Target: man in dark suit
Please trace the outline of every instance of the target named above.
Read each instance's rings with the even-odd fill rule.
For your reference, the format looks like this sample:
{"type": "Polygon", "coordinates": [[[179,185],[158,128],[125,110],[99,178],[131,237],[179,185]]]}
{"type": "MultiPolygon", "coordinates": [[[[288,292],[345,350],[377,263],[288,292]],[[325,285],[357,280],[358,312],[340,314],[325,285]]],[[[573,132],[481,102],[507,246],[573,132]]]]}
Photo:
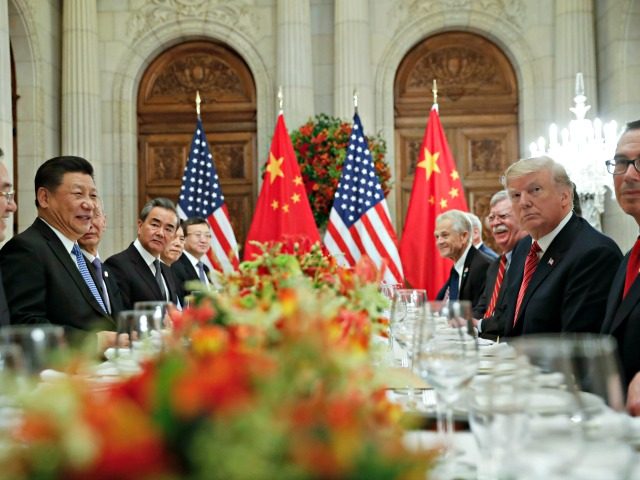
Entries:
{"type": "MultiPolygon", "coordinates": [[[[0,161],[0,242],[5,241],[7,224],[11,213],[15,212],[17,208],[14,195],[13,184],[10,178],[7,170],[4,164],[0,161]]],[[[0,326],[6,325],[10,325],[10,314],[5,292],[2,282],[2,276],[0,272],[0,326]]],[[[0,148],[0,160],[3,156],[3,152],[0,148]]]]}
{"type": "Polygon", "coordinates": [[[102,202],[98,199],[94,213],[90,230],[78,240],[78,242],[87,261],[88,266],[109,313],[115,318],[120,311],[123,310],[123,303],[120,291],[114,275],[110,272],[108,267],[104,265],[98,251],[99,244],[107,226],[107,220],[103,210],[102,202]]]}
{"type": "Polygon", "coordinates": [[[454,263],[449,278],[436,297],[439,300],[447,299],[454,300],[471,300],[472,306],[476,305],[484,289],[487,269],[490,263],[490,259],[476,249],[471,243],[471,223],[464,212],[457,210],[449,210],[439,215],[436,219],[435,235],[437,248],[442,257],[451,259],[454,263]]]}
{"type": "Polygon", "coordinates": [[[139,214],[137,238],[127,249],[108,258],[104,264],[114,273],[121,292],[125,309],[132,309],[135,302],[144,301],[169,301],[179,305],[179,290],[170,267],[160,261],[160,256],[166,246],[175,236],[178,223],[178,218],[174,204],[171,200],[164,198],[156,198],[148,201],[139,214]]]}
{"type": "Polygon", "coordinates": [[[508,271],[511,263],[512,252],[517,242],[527,235],[520,225],[513,212],[512,204],[506,191],[502,189],[492,196],[490,203],[490,212],[487,218],[488,223],[495,241],[502,253],[498,258],[493,261],[487,270],[485,289],[478,303],[474,309],[474,317],[480,319],[476,325],[481,336],[485,338],[495,339],[503,335],[504,329],[501,312],[506,308],[507,302],[505,295],[508,271]]]}
{"type": "Polygon", "coordinates": [[[204,284],[207,288],[211,288],[212,284],[209,274],[210,270],[207,264],[206,252],[210,249],[212,234],[207,220],[201,217],[192,217],[183,222],[184,233],[185,235],[184,251],[180,258],[171,266],[179,285],[183,287],[185,295],[191,294],[191,291],[184,288],[185,283],[191,281],[199,281],[204,284]]]}
{"type": "Polygon", "coordinates": [[[505,174],[506,187],[512,202],[513,210],[521,225],[530,235],[519,242],[513,253],[509,273],[507,297],[510,301],[504,313],[505,336],[513,336],[535,333],[572,332],[599,332],[604,318],[606,300],[610,286],[622,256],[620,250],[613,241],[596,230],[585,220],[573,214],[572,183],[563,166],[547,156],[520,160],[509,167],[505,174]]]}
{"type": "Polygon", "coordinates": [[[97,194],[93,178],[93,168],[88,161],[79,157],[65,156],[52,158],[41,165],[35,175],[35,189],[38,217],[28,229],[12,238],[0,251],[0,266],[11,315],[11,323],[51,323],[65,326],[68,332],[94,330],[113,330],[115,326],[105,307],[76,241],[90,229],[97,194]]]}
{"type": "MultiPolygon", "coordinates": [[[[640,340],[640,280],[638,280],[638,271],[640,267],[640,236],[631,251],[627,253],[618,270],[613,281],[608,283],[611,287],[602,329],[602,333],[611,334],[617,340],[623,375],[626,383],[630,383],[627,401],[630,412],[640,416],[640,356],[639,352],[640,340]]],[[[640,225],[640,120],[628,124],[618,143],[614,159],[606,164],[613,177],[617,200],[624,212],[633,217],[637,224],[640,225]]]]}

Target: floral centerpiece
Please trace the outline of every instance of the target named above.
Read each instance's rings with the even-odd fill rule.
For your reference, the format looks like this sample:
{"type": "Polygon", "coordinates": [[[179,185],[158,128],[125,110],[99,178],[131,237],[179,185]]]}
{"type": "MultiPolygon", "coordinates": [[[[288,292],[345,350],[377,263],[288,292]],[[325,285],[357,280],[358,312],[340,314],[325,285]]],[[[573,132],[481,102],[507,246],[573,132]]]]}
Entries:
{"type": "Polygon", "coordinates": [[[434,452],[409,452],[404,445],[399,408],[388,401],[370,363],[368,338],[376,322],[376,272],[366,261],[350,272],[336,266],[318,247],[295,244],[266,246],[262,255],[225,280],[224,293],[201,293],[184,312],[172,312],[174,342],[157,358],[143,362],[141,374],[95,389],[95,384],[75,376],[39,386],[38,391],[25,396],[23,418],[11,433],[12,441],[0,450],[0,478],[77,479],[178,479],[357,479],[423,478],[434,457],[434,452]]]}
{"type": "MultiPolygon", "coordinates": [[[[351,124],[325,114],[319,114],[295,131],[291,132],[291,139],[297,158],[310,204],[317,226],[322,230],[326,227],[335,192],[339,182],[351,131],[351,124]]],[[[380,183],[386,198],[391,188],[391,170],[385,159],[386,149],[386,144],[380,135],[366,137],[380,183]]]]}

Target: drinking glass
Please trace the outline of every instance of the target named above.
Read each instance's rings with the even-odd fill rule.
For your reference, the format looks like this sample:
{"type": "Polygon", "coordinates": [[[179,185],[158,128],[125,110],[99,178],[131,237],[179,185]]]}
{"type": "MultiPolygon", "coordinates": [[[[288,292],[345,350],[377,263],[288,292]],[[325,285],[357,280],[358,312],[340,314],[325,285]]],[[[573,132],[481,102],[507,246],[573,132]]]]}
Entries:
{"type": "Polygon", "coordinates": [[[461,399],[465,388],[476,373],[478,364],[478,351],[477,340],[473,331],[471,303],[467,301],[440,301],[427,303],[426,314],[420,321],[414,337],[414,364],[416,372],[436,391],[438,418],[438,429],[441,439],[448,451],[453,444],[453,434],[454,426],[453,417],[454,403],[461,399]]]}
{"type": "Polygon", "coordinates": [[[387,301],[387,305],[385,307],[382,312],[382,316],[389,322],[388,324],[389,346],[392,351],[393,343],[391,332],[391,310],[396,290],[403,288],[401,284],[394,283],[390,283],[382,282],[380,285],[380,291],[387,301]]]}
{"type": "Polygon", "coordinates": [[[135,363],[155,355],[162,350],[162,335],[160,327],[161,323],[158,317],[158,310],[124,310],[119,313],[117,318],[118,332],[116,347],[116,356],[118,365],[125,369],[134,369],[131,363],[135,363]]]}
{"type": "Polygon", "coordinates": [[[171,308],[176,307],[172,302],[162,301],[140,301],[134,303],[133,310],[149,310],[153,311],[153,320],[156,330],[160,331],[164,329],[171,329],[171,320],[169,314],[171,308]]]}
{"type": "Polygon", "coordinates": [[[20,347],[24,361],[24,365],[27,372],[33,376],[45,369],[55,365],[56,361],[62,357],[67,353],[64,329],[62,326],[52,325],[47,324],[43,325],[21,325],[7,326],[0,329],[0,337],[4,345],[16,344],[20,347]]]}
{"type": "Polygon", "coordinates": [[[27,372],[21,347],[16,344],[8,344],[4,345],[0,345],[0,437],[8,433],[20,422],[20,410],[17,398],[26,383],[26,376],[27,372]]]}

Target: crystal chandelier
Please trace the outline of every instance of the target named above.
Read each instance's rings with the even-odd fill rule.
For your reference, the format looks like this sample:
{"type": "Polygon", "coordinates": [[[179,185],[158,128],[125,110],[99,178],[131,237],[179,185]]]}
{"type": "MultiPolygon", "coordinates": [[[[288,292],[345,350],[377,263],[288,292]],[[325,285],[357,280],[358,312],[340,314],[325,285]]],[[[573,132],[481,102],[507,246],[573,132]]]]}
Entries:
{"type": "Polygon", "coordinates": [[[592,121],[584,117],[592,106],[586,104],[587,98],[584,93],[584,82],[582,73],[577,73],[576,78],[574,107],[569,109],[577,117],[570,121],[568,127],[559,131],[555,123],[549,127],[549,141],[542,137],[530,144],[531,156],[546,155],[563,164],[575,185],[581,201],[584,217],[595,227],[601,231],[601,216],[604,211],[604,204],[607,187],[613,195],[613,178],[606,170],[605,161],[613,158],[618,137],[617,124],[614,120],[604,124],[597,118],[592,121]]]}

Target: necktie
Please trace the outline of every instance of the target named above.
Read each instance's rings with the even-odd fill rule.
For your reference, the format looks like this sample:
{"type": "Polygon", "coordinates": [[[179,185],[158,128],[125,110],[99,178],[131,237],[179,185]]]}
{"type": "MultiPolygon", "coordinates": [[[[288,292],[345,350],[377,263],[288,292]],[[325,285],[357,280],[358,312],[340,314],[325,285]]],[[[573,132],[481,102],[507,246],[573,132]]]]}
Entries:
{"type": "Polygon", "coordinates": [[[207,280],[203,262],[199,261],[197,264],[199,278],[202,283],[207,284],[207,280]]]}
{"type": "Polygon", "coordinates": [[[74,254],[80,273],[83,279],[94,297],[102,309],[105,313],[107,312],[103,300],[98,291],[98,290],[85,262],[84,256],[82,254],[78,244],[74,244],[74,245],[70,253],[74,254]]]}
{"type": "Polygon", "coordinates": [[[105,305],[107,308],[108,313],[111,313],[110,308],[110,304],[108,292],[104,279],[102,267],[102,263],[99,258],[95,257],[92,263],[96,271],[96,274],[98,282],[98,286],[102,291],[105,305]]]}
{"type": "Polygon", "coordinates": [[[488,318],[492,316],[494,312],[504,276],[506,269],[507,258],[506,255],[502,255],[500,258],[499,266],[496,279],[490,301],[489,305],[484,315],[484,318],[488,318]]]}
{"type": "Polygon", "coordinates": [[[449,300],[459,300],[459,275],[453,266],[450,273],[449,296],[449,300]]]}
{"type": "Polygon", "coordinates": [[[161,268],[159,259],[155,259],[153,263],[154,263],[155,271],[155,278],[158,285],[159,286],[162,297],[163,300],[167,300],[167,296],[162,277],[161,268]]]}
{"type": "Polygon", "coordinates": [[[631,251],[629,259],[627,266],[624,289],[623,294],[623,298],[627,296],[628,291],[638,275],[640,268],[640,236],[636,241],[631,251]]]}
{"type": "Polygon", "coordinates": [[[523,278],[518,295],[513,323],[515,327],[521,304],[529,283],[537,267],[539,260],[537,254],[542,250],[536,241],[533,241],[525,262],[523,278]]]}

